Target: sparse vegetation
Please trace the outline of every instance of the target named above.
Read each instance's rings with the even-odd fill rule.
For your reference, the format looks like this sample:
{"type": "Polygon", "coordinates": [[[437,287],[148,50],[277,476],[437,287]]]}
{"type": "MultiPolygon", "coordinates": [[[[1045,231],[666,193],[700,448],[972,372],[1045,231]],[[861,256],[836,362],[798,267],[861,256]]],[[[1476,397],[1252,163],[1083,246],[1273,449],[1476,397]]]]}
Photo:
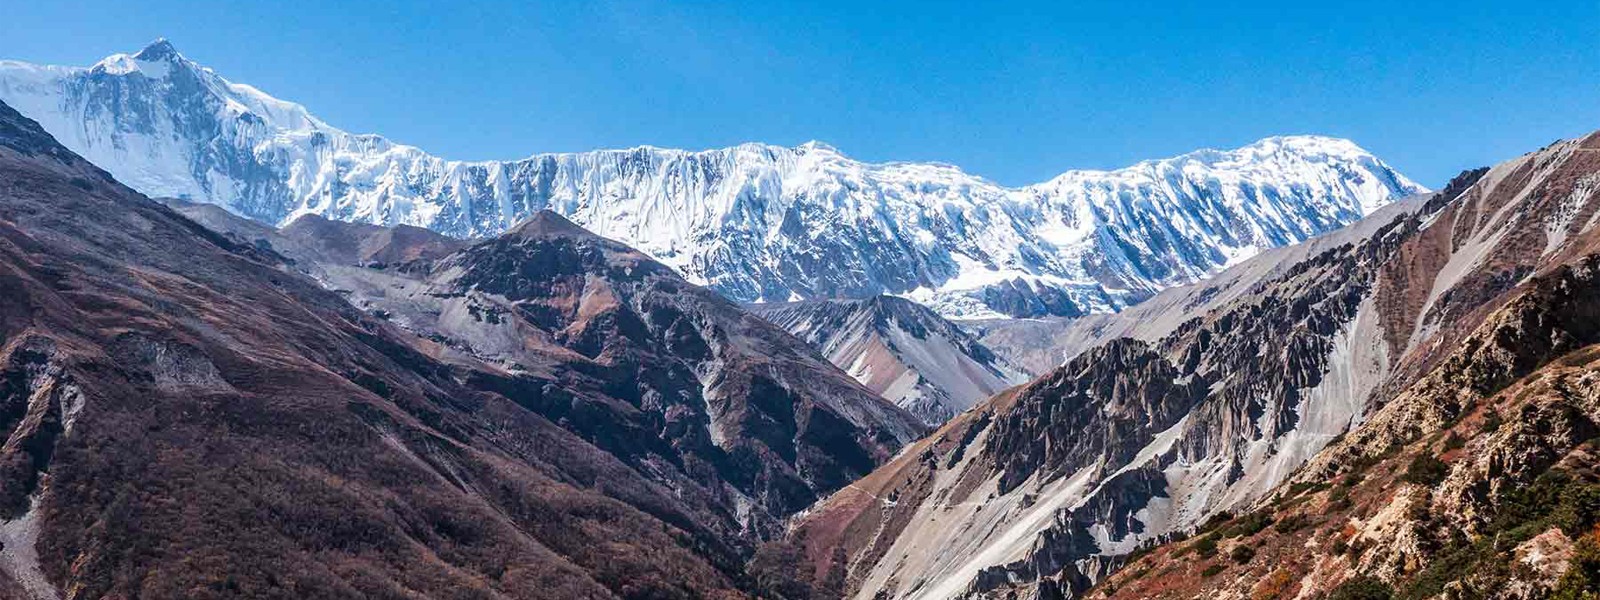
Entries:
{"type": "Polygon", "coordinates": [[[1500,414],[1494,408],[1490,408],[1484,411],[1484,420],[1480,429],[1480,433],[1490,433],[1498,429],[1502,422],[1500,414]]]}
{"type": "Polygon", "coordinates": [[[1288,593],[1295,582],[1295,577],[1289,569],[1280,567],[1259,582],[1251,592],[1250,600],[1272,600],[1289,597],[1288,593]]]}
{"type": "Polygon", "coordinates": [[[1410,463],[1402,476],[1402,480],[1411,483],[1430,487],[1442,481],[1449,474],[1449,465],[1433,456],[1425,453],[1417,455],[1410,463]]]}
{"type": "Polygon", "coordinates": [[[1297,514],[1278,520],[1273,526],[1274,531],[1281,534],[1289,534],[1299,530],[1309,525],[1309,519],[1304,513],[1297,513],[1297,514]]]}
{"type": "MultiPolygon", "coordinates": [[[[1600,485],[1578,480],[1564,471],[1553,470],[1537,478],[1532,484],[1512,492],[1504,499],[1494,521],[1474,541],[1461,540],[1446,547],[1430,565],[1410,581],[1397,597],[1404,600],[1431,598],[1443,592],[1447,585],[1471,575],[1478,586],[1491,588],[1512,576],[1510,552],[1519,544],[1552,528],[1559,528],[1570,536],[1581,538],[1580,548],[1594,546],[1590,533],[1600,519],[1600,485]]],[[[1561,588],[1579,594],[1592,580],[1580,580],[1569,583],[1564,577],[1561,588]]],[[[1581,572],[1581,550],[1573,559],[1575,572],[1581,572]]],[[[1581,594],[1570,598],[1589,598],[1581,594]]]]}
{"type": "Polygon", "coordinates": [[[1251,547],[1247,545],[1240,545],[1233,548],[1229,555],[1230,560],[1239,564],[1245,564],[1250,562],[1255,556],[1255,550],[1251,547]]]}
{"type": "Polygon", "coordinates": [[[1220,573],[1226,569],[1222,564],[1211,564],[1201,571],[1201,576],[1205,578],[1210,578],[1220,573]]]}
{"type": "Polygon", "coordinates": [[[1353,540],[1348,543],[1346,553],[1353,565],[1357,561],[1369,546],[1369,543],[1358,538],[1353,540]]]}
{"type": "Polygon", "coordinates": [[[1344,538],[1337,538],[1330,544],[1330,551],[1335,555],[1344,555],[1349,549],[1349,544],[1344,538]]]}
{"type": "Polygon", "coordinates": [[[1217,551],[1217,538],[1216,533],[1208,534],[1197,541],[1193,547],[1198,555],[1204,558],[1209,558],[1216,555],[1217,551]]]}
{"type": "Polygon", "coordinates": [[[1462,448],[1466,442],[1464,438],[1458,435],[1454,431],[1450,431],[1445,437],[1443,443],[1443,450],[1447,452],[1462,448]]]}
{"type": "Polygon", "coordinates": [[[1391,600],[1394,596],[1392,587],[1383,581],[1373,577],[1363,575],[1347,580],[1336,588],[1327,596],[1327,600],[1391,600]]]}
{"type": "Polygon", "coordinates": [[[1233,515],[1228,511],[1221,511],[1207,519],[1199,529],[1202,532],[1208,532],[1219,528],[1224,525],[1229,521],[1233,519],[1233,515]]]}
{"type": "Polygon", "coordinates": [[[1342,511],[1351,507],[1352,503],[1350,497],[1350,488],[1345,486],[1340,486],[1335,488],[1329,493],[1328,500],[1328,509],[1335,511],[1342,511]]]}
{"type": "Polygon", "coordinates": [[[1266,511],[1257,511],[1239,517],[1229,524],[1221,533],[1222,538],[1250,537],[1270,526],[1273,522],[1273,517],[1266,511]]]}

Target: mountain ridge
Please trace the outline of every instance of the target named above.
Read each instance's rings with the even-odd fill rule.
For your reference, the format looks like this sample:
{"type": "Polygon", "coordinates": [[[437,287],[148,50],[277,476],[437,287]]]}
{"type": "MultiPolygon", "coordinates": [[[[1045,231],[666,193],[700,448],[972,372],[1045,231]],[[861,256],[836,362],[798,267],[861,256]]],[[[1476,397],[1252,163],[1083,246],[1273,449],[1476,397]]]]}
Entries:
{"type": "Polygon", "coordinates": [[[824,300],[750,305],[749,309],[818,349],[826,358],[890,402],[905,408],[933,427],[1007,387],[1027,382],[1028,374],[1011,365],[958,326],[919,304],[896,296],[877,296],[859,300],[824,300]]]}
{"type": "MultiPolygon", "coordinates": [[[[1450,525],[1464,511],[1490,515],[1507,486],[1529,483],[1556,458],[1594,443],[1593,342],[1591,289],[1600,237],[1600,132],[1461,175],[1435,196],[1381,212],[1341,234],[1253,258],[1219,278],[1162,292],[1161,304],[1090,324],[1066,349],[1077,354],[1049,374],[964,412],[872,474],[803,514],[775,552],[805,556],[797,573],[837,579],[850,597],[943,598],[948,597],[1073,598],[1111,579],[1104,593],[1116,597],[1252,597],[1252,586],[1269,575],[1282,580],[1262,597],[1277,597],[1299,576],[1309,576],[1301,597],[1318,597],[1355,575],[1375,575],[1396,586],[1440,583],[1411,580],[1420,565],[1451,573],[1450,555],[1435,552],[1474,530],[1450,525]],[[1526,404],[1514,393],[1497,402],[1500,413],[1515,408],[1529,419],[1488,420],[1500,432],[1481,436],[1466,416],[1540,363],[1565,356],[1557,397],[1526,404]],[[1361,492],[1362,510],[1332,518],[1293,506],[1306,489],[1328,492],[1328,478],[1368,469],[1374,462],[1385,466],[1361,492]],[[1491,455],[1446,455],[1447,485],[1436,491],[1396,481],[1420,445],[1427,463],[1444,431],[1454,426],[1457,437],[1493,450],[1491,455]],[[1162,546],[1161,561],[1120,577],[1112,573],[1150,546],[1162,546]],[[1197,530],[1222,548],[1172,543],[1197,530]],[[1271,560],[1249,560],[1262,539],[1273,539],[1271,560]],[[1346,542],[1351,550],[1323,551],[1330,537],[1346,542]],[[1294,533],[1304,525],[1316,528],[1315,536],[1294,533]],[[1520,298],[1532,286],[1543,299],[1520,298]]],[[[1592,518],[1565,529],[1567,537],[1593,525],[1592,518]]],[[[1495,589],[1486,573],[1474,589],[1495,589]]],[[[1550,586],[1548,571],[1528,587],[1550,586]]]]}
{"type": "Polygon", "coordinates": [[[133,55],[114,55],[85,70],[0,61],[0,98],[39,120],[68,146],[147,194],[219,203],[236,212],[277,225],[308,211],[338,220],[422,226],[460,238],[500,233],[538,210],[552,209],[597,234],[626,243],[739,302],[906,295],[953,317],[1098,313],[1118,310],[1170,285],[1198,279],[1261,249],[1284,245],[1341,226],[1394,199],[1424,190],[1349,141],[1309,136],[1274,137],[1235,151],[1205,150],[1114,171],[1069,171],[1034,186],[1006,187],[945,164],[905,162],[871,164],[854,161],[820,141],[791,148],[753,143],[696,152],[641,146],[632,149],[534,155],[510,161],[450,161],[376,135],[350,134],[316,118],[308,109],[224,78],[184,57],[164,41],[133,55]]]}
{"type": "Polygon", "coordinates": [[[421,229],[392,229],[306,217],[279,232],[211,205],[151,201],[55,142],[44,129],[0,101],[0,437],[0,597],[416,597],[473,598],[750,597],[762,593],[743,566],[758,541],[778,532],[783,518],[871,469],[924,429],[915,418],[882,400],[787,334],[620,243],[536,230],[470,244],[421,229]]]}

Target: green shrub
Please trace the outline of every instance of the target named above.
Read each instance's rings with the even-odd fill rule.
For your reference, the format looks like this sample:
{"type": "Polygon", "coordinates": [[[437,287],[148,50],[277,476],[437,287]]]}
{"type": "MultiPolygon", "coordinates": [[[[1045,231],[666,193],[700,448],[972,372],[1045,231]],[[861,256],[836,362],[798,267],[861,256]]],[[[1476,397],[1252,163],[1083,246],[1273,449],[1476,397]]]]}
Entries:
{"type": "Polygon", "coordinates": [[[1209,558],[1213,556],[1217,553],[1217,539],[1215,534],[1207,534],[1198,541],[1194,546],[1196,552],[1203,558],[1209,558]]]}
{"type": "Polygon", "coordinates": [[[1224,566],[1220,564],[1211,564],[1201,571],[1201,576],[1205,578],[1209,578],[1218,574],[1225,570],[1224,566]]]}
{"type": "Polygon", "coordinates": [[[1228,522],[1233,519],[1233,515],[1227,511],[1221,511],[1207,519],[1199,528],[1197,532],[1210,532],[1224,525],[1228,522]]]}
{"type": "Polygon", "coordinates": [[[1559,581],[1551,596],[1552,600],[1593,600],[1600,597],[1600,544],[1591,536],[1586,536],[1575,546],[1573,556],[1566,572],[1559,581]]]}
{"type": "Polygon", "coordinates": [[[1425,454],[1420,454],[1411,461],[1402,477],[1404,481],[1415,484],[1429,486],[1435,485],[1442,481],[1449,474],[1449,466],[1435,457],[1425,454]]]}
{"type": "Polygon", "coordinates": [[[1462,448],[1465,444],[1465,439],[1458,435],[1453,430],[1444,437],[1443,450],[1446,452],[1462,448]]]}
{"type": "Polygon", "coordinates": [[[1281,534],[1289,534],[1303,528],[1309,524],[1309,519],[1305,514],[1301,513],[1278,520],[1273,526],[1274,530],[1281,534]]]}
{"type": "Polygon", "coordinates": [[[1352,562],[1358,561],[1362,555],[1371,544],[1366,541],[1358,538],[1348,543],[1347,552],[1350,557],[1352,562]]]}
{"type": "Polygon", "coordinates": [[[1552,526],[1559,527],[1570,536],[1577,536],[1588,532],[1600,519],[1600,486],[1577,480],[1564,471],[1552,470],[1540,476],[1530,485],[1513,490],[1503,501],[1492,528],[1496,531],[1509,531],[1531,523],[1536,533],[1552,526]]]}
{"type": "Polygon", "coordinates": [[[1480,429],[1480,433],[1491,433],[1499,428],[1502,422],[1501,417],[1496,409],[1490,408],[1485,411],[1484,416],[1484,420],[1480,429]]]}
{"type": "Polygon", "coordinates": [[[1558,504],[1552,512],[1550,517],[1553,525],[1559,527],[1570,536],[1577,536],[1588,532],[1591,525],[1600,519],[1600,486],[1578,484],[1565,486],[1560,495],[1558,504]]]}
{"type": "Polygon", "coordinates": [[[1255,556],[1255,550],[1247,545],[1238,545],[1230,553],[1229,558],[1239,564],[1245,564],[1250,562],[1255,556]]]}
{"type": "Polygon", "coordinates": [[[1346,581],[1336,588],[1327,596],[1327,600],[1391,600],[1393,596],[1393,589],[1389,585],[1378,579],[1369,576],[1361,575],[1346,581]]]}
{"type": "Polygon", "coordinates": [[[1421,600],[1439,597],[1450,583],[1461,580],[1471,574],[1480,580],[1499,576],[1492,572],[1505,561],[1494,548],[1494,537],[1485,537],[1471,543],[1458,543],[1440,550],[1439,554],[1423,571],[1412,578],[1396,596],[1401,600],[1421,600]]]}
{"type": "Polygon", "coordinates": [[[1334,511],[1342,511],[1351,507],[1352,503],[1350,499],[1350,488],[1346,487],[1336,487],[1329,494],[1328,509],[1334,511]]]}
{"type": "Polygon", "coordinates": [[[1221,532],[1223,538],[1247,537],[1252,536],[1274,523],[1271,515],[1264,511],[1257,511],[1235,519],[1228,527],[1221,532]]]}

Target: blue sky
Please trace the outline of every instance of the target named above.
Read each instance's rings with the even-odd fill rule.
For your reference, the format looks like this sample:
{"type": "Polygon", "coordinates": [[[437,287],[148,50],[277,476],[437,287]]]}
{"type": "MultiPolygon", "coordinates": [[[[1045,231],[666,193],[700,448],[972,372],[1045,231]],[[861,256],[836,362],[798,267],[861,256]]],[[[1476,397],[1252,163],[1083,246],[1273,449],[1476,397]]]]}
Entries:
{"type": "Polygon", "coordinates": [[[793,145],[818,138],[862,160],[938,160],[1009,185],[1038,182],[1068,168],[1110,168],[1202,147],[1232,147],[1274,134],[1314,133],[1350,137],[1426,185],[1437,186],[1461,169],[1495,162],[1600,127],[1600,1],[1480,2],[1017,2],[647,2],[628,0],[547,3],[327,2],[226,3],[9,1],[0,24],[0,57],[84,66],[112,52],[130,52],[163,35],[187,56],[278,97],[303,103],[333,125],[356,132],[375,132],[449,158],[482,159],[639,144],[708,149],[751,140],[793,145]]]}

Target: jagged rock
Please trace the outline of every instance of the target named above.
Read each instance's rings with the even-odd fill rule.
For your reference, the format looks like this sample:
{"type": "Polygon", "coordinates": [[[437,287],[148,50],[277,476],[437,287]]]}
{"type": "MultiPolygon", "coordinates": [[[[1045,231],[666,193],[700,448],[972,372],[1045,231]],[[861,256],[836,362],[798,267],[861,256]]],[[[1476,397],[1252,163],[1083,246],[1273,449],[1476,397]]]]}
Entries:
{"type": "Polygon", "coordinates": [[[852,375],[864,385],[934,426],[939,424],[1005,388],[1026,382],[1026,375],[974,339],[971,335],[927,308],[909,300],[890,296],[878,296],[865,300],[836,300],[750,305],[749,309],[817,348],[829,360],[852,375]]]}
{"type": "MultiPolygon", "coordinates": [[[[867,493],[919,483],[919,504],[899,502],[888,516],[869,516],[855,501],[829,499],[801,519],[797,531],[842,531],[845,535],[807,538],[818,547],[842,547],[853,560],[852,589],[857,596],[1072,594],[1080,592],[1084,560],[1125,555],[1141,545],[1193,531],[1224,510],[1236,516],[1211,532],[1240,538],[1221,549],[1251,548],[1239,560],[1176,558],[1200,542],[1171,545],[1140,560],[1163,573],[1148,579],[1112,575],[1105,589],[1126,596],[1247,597],[1262,579],[1254,564],[1279,565],[1286,580],[1304,579],[1302,598],[1327,592],[1359,573],[1440,593],[1450,581],[1465,582],[1440,555],[1459,550],[1510,494],[1553,468],[1596,434],[1588,376],[1600,316],[1592,283],[1600,237],[1593,227],[1600,203],[1588,190],[1600,171],[1600,134],[1561,143],[1492,169],[1465,173],[1441,195],[1383,215],[1386,220],[1301,250],[1247,261],[1208,284],[1165,292],[1157,309],[1176,314],[1145,328],[1147,344],[1115,340],[1083,351],[1049,376],[978,407],[914,449],[928,460],[891,462],[867,493]],[[1193,390],[1185,402],[1123,402],[1175,389],[1193,390]],[[1490,405],[1500,410],[1492,435],[1472,428],[1490,405]],[[973,495],[996,508],[963,509],[973,495]],[[877,522],[871,538],[848,535],[877,522]]],[[[1120,316],[1091,322],[1116,332],[1120,316]]],[[[1483,570],[1474,581],[1502,581],[1495,570],[1483,570]]]]}
{"type": "Polygon", "coordinates": [[[347,133],[318,119],[305,108],[226,79],[160,42],[135,55],[115,54],[86,69],[0,62],[0,98],[41,122],[66,145],[147,195],[213,203],[278,227],[307,212],[342,221],[426,227],[458,238],[498,235],[541,210],[552,210],[601,235],[626,243],[738,302],[863,298],[885,293],[909,294],[950,316],[1076,314],[1119,310],[1171,285],[1192,281],[1262,249],[1294,243],[1350,223],[1387,202],[1425,190],[1350,141],[1310,136],[1270,138],[1233,151],[1205,150],[1109,172],[1070,171],[1040,184],[1011,189],[936,162],[863,164],[817,141],[793,147],[753,144],[696,152],[648,147],[565,154],[539,154],[515,161],[452,162],[378,136],[347,133]]]}
{"type": "Polygon", "coordinates": [[[555,216],[541,217],[503,238],[467,245],[429,232],[307,221],[281,232],[188,205],[213,230],[135,192],[55,143],[38,125],[0,103],[0,436],[0,595],[8,597],[330,597],[599,598],[625,596],[730,598],[763,594],[743,566],[756,545],[790,513],[870,470],[923,430],[917,419],[870,393],[798,340],[631,249],[590,234],[555,216]]]}

